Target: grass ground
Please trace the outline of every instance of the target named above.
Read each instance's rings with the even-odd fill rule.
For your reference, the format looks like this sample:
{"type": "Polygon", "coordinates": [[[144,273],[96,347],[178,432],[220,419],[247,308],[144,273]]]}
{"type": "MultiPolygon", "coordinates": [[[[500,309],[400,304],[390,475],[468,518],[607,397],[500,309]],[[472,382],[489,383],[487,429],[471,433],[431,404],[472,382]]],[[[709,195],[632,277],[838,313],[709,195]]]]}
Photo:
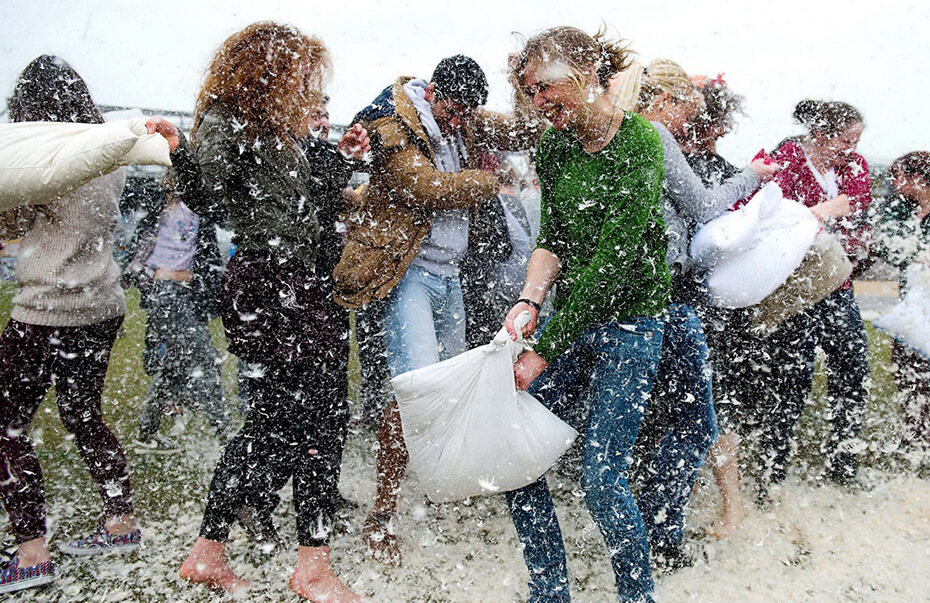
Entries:
{"type": "MultiPolygon", "coordinates": [[[[181,583],[176,570],[197,533],[209,479],[221,449],[202,418],[192,411],[171,419],[165,428],[183,445],[183,452],[165,456],[136,454],[130,444],[137,432],[137,417],[149,380],[140,363],[145,320],[134,289],[127,294],[129,308],[123,331],[114,348],[103,399],[105,419],[126,448],[138,512],[147,546],[138,554],[113,559],[72,560],[59,555],[59,584],[41,591],[9,597],[5,600],[72,601],[213,601],[224,597],[181,583]]],[[[408,488],[402,500],[403,517],[399,520],[409,554],[406,570],[387,570],[367,558],[358,531],[373,492],[373,435],[368,428],[351,433],[344,465],[342,492],[361,506],[340,515],[334,549],[336,568],[359,590],[376,594],[377,601],[514,601],[525,595],[525,570],[500,496],[451,505],[431,506],[408,488]]],[[[49,520],[53,543],[87,532],[99,523],[100,502],[89,476],[59,420],[51,393],[38,412],[31,431],[45,476],[49,500],[49,520]]],[[[908,467],[897,447],[901,423],[888,366],[890,344],[886,337],[869,330],[874,385],[863,438],[868,452],[863,456],[866,466],[910,486],[900,473],[908,467]]],[[[582,509],[576,484],[558,482],[556,495],[566,507],[566,535],[573,557],[573,589],[581,602],[610,600],[610,575],[603,562],[603,545],[582,509]]],[[[269,557],[252,550],[241,532],[233,531],[233,564],[257,583],[246,599],[252,601],[295,600],[284,586],[294,563],[293,551],[269,557]]],[[[807,484],[822,468],[821,442],[824,434],[824,375],[818,372],[813,399],[798,428],[798,450],[792,479],[807,484]]],[[[803,566],[805,548],[790,545],[799,537],[788,534],[784,553],[774,544],[775,569],[781,562],[803,566]]],[[[667,582],[663,589],[670,600],[724,600],[683,597],[680,592],[700,592],[696,585],[667,582]]],[[[713,496],[697,497],[696,521],[712,521],[713,496]]],[[[0,283],[0,324],[7,322],[13,286],[0,283]]],[[[224,364],[224,387],[232,401],[235,397],[234,361],[224,364]]],[[[281,504],[277,518],[285,534],[294,532],[288,504],[281,504]]],[[[773,600],[767,595],[754,599],[751,584],[741,600],[773,600]]],[[[212,325],[218,346],[224,346],[219,323],[212,325]]],[[[357,387],[357,363],[351,366],[353,387],[357,387]]],[[[891,600],[856,596],[847,600],[891,600]]],[[[886,496],[892,502],[904,496],[886,496]]]]}

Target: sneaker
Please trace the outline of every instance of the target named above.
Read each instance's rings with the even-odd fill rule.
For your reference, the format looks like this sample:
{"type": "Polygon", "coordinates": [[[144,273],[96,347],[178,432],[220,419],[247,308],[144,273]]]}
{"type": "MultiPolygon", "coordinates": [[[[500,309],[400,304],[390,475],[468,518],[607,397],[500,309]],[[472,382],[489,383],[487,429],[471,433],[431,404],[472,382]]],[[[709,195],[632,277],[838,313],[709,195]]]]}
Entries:
{"type": "Polygon", "coordinates": [[[143,454],[168,454],[180,450],[179,446],[167,438],[159,434],[155,434],[151,436],[143,436],[135,441],[135,448],[138,453],[143,454]]]}
{"type": "Polygon", "coordinates": [[[0,593],[7,593],[48,584],[55,581],[54,563],[50,560],[28,567],[19,567],[18,554],[14,554],[10,561],[5,564],[0,572],[0,593]]]}
{"type": "Polygon", "coordinates": [[[60,547],[63,552],[72,555],[91,555],[110,551],[125,552],[139,548],[141,544],[141,533],[139,529],[125,534],[112,534],[105,527],[101,527],[97,531],[82,539],[71,541],[60,547]]]}

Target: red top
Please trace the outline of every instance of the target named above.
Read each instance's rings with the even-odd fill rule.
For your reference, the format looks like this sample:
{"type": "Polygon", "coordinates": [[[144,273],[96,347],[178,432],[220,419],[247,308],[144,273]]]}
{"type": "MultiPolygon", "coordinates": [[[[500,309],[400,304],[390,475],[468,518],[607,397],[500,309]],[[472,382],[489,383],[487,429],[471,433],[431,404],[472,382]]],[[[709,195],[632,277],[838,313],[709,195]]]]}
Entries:
{"type": "MultiPolygon", "coordinates": [[[[852,213],[829,224],[829,230],[838,236],[849,258],[853,264],[855,275],[858,268],[865,269],[868,256],[867,242],[868,238],[867,212],[872,200],[868,164],[862,156],[856,153],[850,153],[847,164],[835,169],[839,193],[848,195],[852,213]]],[[[773,155],[776,161],[782,165],[782,169],[775,174],[775,180],[783,192],[786,198],[798,201],[809,207],[829,200],[827,194],[818,182],[807,163],[806,156],[801,145],[797,142],[787,142],[778,148],[773,155]]],[[[851,289],[851,281],[847,280],[839,289],[851,289]]]]}

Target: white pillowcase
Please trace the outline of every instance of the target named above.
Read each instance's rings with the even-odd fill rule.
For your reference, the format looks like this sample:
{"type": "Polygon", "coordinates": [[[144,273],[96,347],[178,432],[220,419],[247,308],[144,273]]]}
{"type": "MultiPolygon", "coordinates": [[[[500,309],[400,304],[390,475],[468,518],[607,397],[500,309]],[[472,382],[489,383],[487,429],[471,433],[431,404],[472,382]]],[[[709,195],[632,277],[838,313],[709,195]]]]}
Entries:
{"type": "Polygon", "coordinates": [[[693,236],[690,252],[696,263],[707,270],[706,282],[711,303],[717,307],[740,308],[756,305],[783,284],[800,265],[821,227],[815,216],[801,204],[785,198],[781,190],[775,182],[770,182],[757,192],[745,206],[708,222],[693,236]]]}
{"type": "Polygon", "coordinates": [[[874,321],[873,325],[885,332],[898,341],[906,345],[925,358],[930,359],[930,269],[917,264],[911,264],[907,270],[907,286],[903,298],[887,312],[874,321]]]}
{"type": "Polygon", "coordinates": [[[101,124],[38,122],[24,122],[0,125],[0,211],[23,205],[48,204],[93,179],[110,172],[121,166],[136,164],[171,166],[168,142],[159,134],[146,134],[145,119],[138,118],[101,124]]]}

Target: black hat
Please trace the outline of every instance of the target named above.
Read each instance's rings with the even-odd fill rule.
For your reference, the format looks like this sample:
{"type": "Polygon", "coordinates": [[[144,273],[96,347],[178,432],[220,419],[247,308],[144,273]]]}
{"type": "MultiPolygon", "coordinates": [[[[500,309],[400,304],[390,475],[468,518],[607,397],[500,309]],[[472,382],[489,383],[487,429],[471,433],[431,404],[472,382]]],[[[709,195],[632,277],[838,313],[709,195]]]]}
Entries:
{"type": "Polygon", "coordinates": [[[467,107],[476,107],[486,104],[488,93],[488,83],[484,72],[475,60],[460,54],[442,59],[435,69],[431,79],[440,98],[446,98],[459,102],[467,107]]]}

